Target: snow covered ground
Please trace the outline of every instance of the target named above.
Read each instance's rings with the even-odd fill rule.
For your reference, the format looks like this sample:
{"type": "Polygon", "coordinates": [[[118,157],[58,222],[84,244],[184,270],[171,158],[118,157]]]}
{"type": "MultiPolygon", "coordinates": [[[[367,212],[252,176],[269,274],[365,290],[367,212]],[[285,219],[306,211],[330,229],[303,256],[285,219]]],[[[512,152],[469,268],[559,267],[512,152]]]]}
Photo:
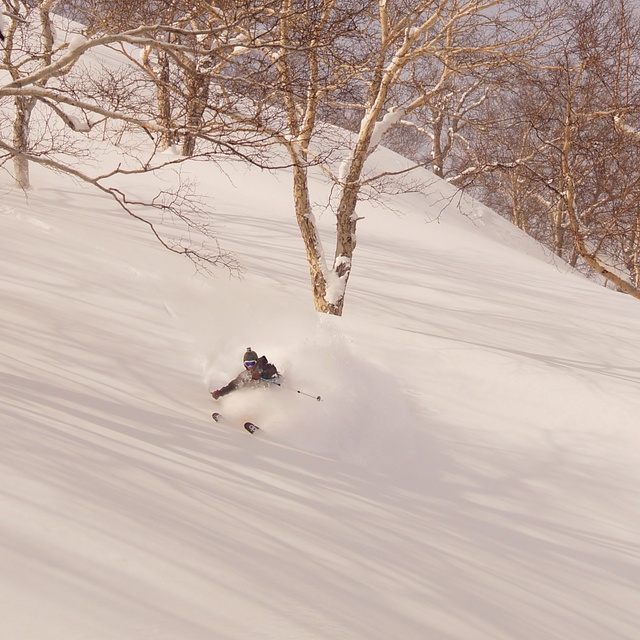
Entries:
{"type": "Polygon", "coordinates": [[[394,212],[363,203],[355,263],[343,319],[316,315],[312,306],[303,247],[293,217],[288,173],[275,175],[229,163],[224,169],[202,163],[189,167],[211,200],[212,219],[224,248],[233,250],[245,268],[243,280],[197,275],[189,262],[162,249],[144,226],[125,216],[103,195],[34,168],[36,188],[26,196],[0,177],[0,402],[3,440],[0,449],[0,637],[9,640],[564,640],[636,640],[640,626],[640,303],[577,276],[495,214],[473,203],[444,205],[449,186],[434,186],[432,198],[411,194],[393,198],[394,212]],[[215,403],[208,393],[237,374],[247,345],[266,355],[285,372],[289,388],[238,392],[215,403]],[[210,420],[215,409],[237,422],[250,418],[263,427],[258,436],[210,420]],[[323,397],[319,403],[295,390],[323,397]]]}

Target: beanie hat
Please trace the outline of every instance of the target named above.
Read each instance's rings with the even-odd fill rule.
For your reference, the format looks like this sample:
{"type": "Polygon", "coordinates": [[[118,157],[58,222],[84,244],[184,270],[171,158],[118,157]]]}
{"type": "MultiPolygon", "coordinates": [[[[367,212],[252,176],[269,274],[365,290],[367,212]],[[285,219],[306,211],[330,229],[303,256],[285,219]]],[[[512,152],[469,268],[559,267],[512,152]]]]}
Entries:
{"type": "Polygon", "coordinates": [[[243,363],[249,361],[257,361],[258,357],[257,352],[253,351],[251,347],[247,347],[246,351],[243,357],[243,363]]]}

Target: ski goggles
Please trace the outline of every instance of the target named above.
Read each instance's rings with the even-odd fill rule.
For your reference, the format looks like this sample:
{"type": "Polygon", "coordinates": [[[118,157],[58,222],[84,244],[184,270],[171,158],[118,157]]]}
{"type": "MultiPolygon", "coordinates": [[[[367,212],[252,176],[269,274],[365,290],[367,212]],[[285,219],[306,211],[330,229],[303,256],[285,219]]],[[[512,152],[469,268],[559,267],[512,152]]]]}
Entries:
{"type": "Polygon", "coordinates": [[[245,361],[244,364],[245,368],[253,368],[257,363],[257,361],[253,360],[248,360],[250,361],[245,361]]]}

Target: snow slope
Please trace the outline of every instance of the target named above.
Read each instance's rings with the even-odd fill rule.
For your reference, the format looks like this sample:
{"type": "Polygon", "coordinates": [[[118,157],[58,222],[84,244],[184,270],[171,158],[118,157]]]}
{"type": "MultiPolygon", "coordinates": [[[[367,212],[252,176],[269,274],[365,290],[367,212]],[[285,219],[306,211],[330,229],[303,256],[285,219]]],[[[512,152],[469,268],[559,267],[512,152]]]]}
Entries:
{"type": "MultiPolygon", "coordinates": [[[[599,287],[568,270],[506,222],[473,202],[457,203],[446,185],[434,182],[432,198],[411,194],[393,198],[394,212],[363,203],[357,251],[344,318],[319,317],[312,309],[304,252],[291,209],[289,174],[271,174],[229,163],[223,168],[199,163],[189,169],[211,201],[213,222],[224,246],[235,251],[246,270],[242,280],[198,275],[187,261],[161,249],[145,228],[115,209],[108,199],[61,177],[35,171],[37,188],[26,197],[2,178],[0,213],[0,401],[2,420],[0,527],[0,637],[12,640],[287,640],[569,640],[636,639],[640,627],[639,302],[599,287]],[[249,344],[285,371],[289,388],[239,392],[215,403],[207,393],[235,376],[249,344]],[[257,437],[209,418],[216,408],[237,423],[248,417],[263,427],[257,437]],[[319,403],[294,391],[323,396],[319,403]]],[[[378,161],[395,161],[384,151],[378,161]]]]}

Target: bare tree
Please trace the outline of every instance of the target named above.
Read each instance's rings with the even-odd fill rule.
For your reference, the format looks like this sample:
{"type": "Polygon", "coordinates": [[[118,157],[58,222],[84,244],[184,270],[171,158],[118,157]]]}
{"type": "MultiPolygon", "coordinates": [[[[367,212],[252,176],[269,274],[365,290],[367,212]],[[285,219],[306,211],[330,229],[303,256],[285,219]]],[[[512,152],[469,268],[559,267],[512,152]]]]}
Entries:
{"type": "Polygon", "coordinates": [[[454,76],[464,70],[484,67],[522,54],[535,31],[534,20],[519,21],[517,7],[495,0],[436,1],[358,0],[342,3],[332,0],[301,1],[280,0],[272,28],[278,32],[278,44],[264,49],[273,65],[273,101],[282,100],[286,122],[286,136],[276,136],[287,150],[293,167],[295,212],[309,261],[314,303],[319,311],[341,316],[356,246],[357,204],[364,195],[382,187],[384,177],[367,170],[367,161],[389,131],[410,115],[433,104],[434,98],[452,86],[454,76]],[[313,164],[319,165],[334,183],[334,199],[329,204],[336,216],[335,247],[332,262],[327,262],[313,213],[308,171],[313,164]],[[337,165],[333,154],[323,154],[321,145],[313,145],[322,127],[321,118],[339,109],[351,113],[356,125],[354,135],[337,165]],[[429,84],[406,81],[418,77],[417,69],[421,61],[429,57],[437,60],[429,84]]]}
{"type": "MultiPolygon", "coordinates": [[[[50,13],[54,0],[39,0],[34,5],[24,2],[3,0],[1,7],[5,16],[3,37],[4,49],[0,69],[7,71],[13,81],[39,67],[44,67],[50,64],[54,53],[54,29],[50,13]],[[29,31],[23,28],[31,19],[39,23],[39,39],[31,38],[29,31]]],[[[15,179],[18,185],[25,189],[30,188],[29,165],[25,155],[30,151],[29,135],[31,116],[37,101],[35,97],[24,95],[14,95],[13,100],[14,113],[11,139],[15,152],[13,159],[15,179]]],[[[45,87],[48,78],[43,77],[38,80],[38,87],[45,87]]]]}
{"type": "Polygon", "coordinates": [[[606,2],[576,3],[569,6],[563,30],[542,51],[544,63],[520,68],[519,77],[510,86],[510,101],[502,94],[500,107],[508,110],[511,124],[495,131],[489,153],[485,154],[483,194],[504,194],[497,208],[573,265],[597,273],[620,290],[638,297],[638,191],[640,187],[640,146],[632,134],[640,113],[640,24],[628,0],[610,0],[606,2]],[[632,123],[626,129],[621,123],[632,123]]]}
{"type": "MultiPolygon", "coordinates": [[[[491,95],[495,95],[508,78],[510,67],[497,57],[480,67],[460,64],[455,74],[449,74],[444,82],[440,82],[441,62],[437,55],[421,57],[414,65],[409,76],[400,81],[394,91],[395,99],[401,103],[404,96],[409,100],[411,96],[426,94],[428,98],[424,105],[415,109],[399,122],[400,126],[391,129],[385,140],[387,146],[408,158],[431,168],[434,174],[456,185],[464,186],[475,165],[470,166],[468,160],[466,130],[491,126],[482,107],[491,95]],[[437,91],[433,92],[432,87],[438,87],[437,91]]],[[[457,47],[478,45],[478,32],[458,33],[457,47]],[[462,42],[465,37],[471,42],[462,42]]],[[[447,42],[445,47],[452,44],[447,42]]]]}
{"type": "MultiPolygon", "coordinates": [[[[159,122],[144,109],[149,89],[144,73],[139,75],[123,55],[121,65],[112,62],[101,69],[94,60],[88,69],[82,67],[83,56],[93,50],[120,54],[160,42],[169,53],[174,46],[166,36],[173,32],[174,27],[153,21],[134,28],[109,34],[96,27],[91,38],[79,32],[56,38],[56,26],[64,31],[66,23],[52,13],[53,0],[40,0],[34,3],[3,0],[6,17],[6,28],[2,66],[8,77],[0,86],[0,109],[6,117],[0,125],[0,163],[13,162],[13,176],[20,187],[27,190],[30,186],[29,165],[34,163],[72,175],[108,193],[130,215],[146,223],[163,245],[172,251],[187,256],[199,265],[222,264],[234,269],[234,261],[214,243],[214,250],[166,238],[158,230],[160,221],[168,215],[183,222],[188,229],[212,238],[211,230],[203,218],[199,199],[188,183],[180,183],[175,189],[163,191],[147,201],[135,199],[115,186],[117,177],[158,170],[181,161],[175,158],[156,156],[156,139],[168,133],[167,124],[159,122]],[[127,130],[134,144],[129,147],[127,161],[92,174],[86,168],[80,169],[78,160],[87,158],[93,145],[100,143],[100,128],[112,135],[119,129],[127,130]]],[[[58,10],[72,7],[58,3],[58,10]]]]}

